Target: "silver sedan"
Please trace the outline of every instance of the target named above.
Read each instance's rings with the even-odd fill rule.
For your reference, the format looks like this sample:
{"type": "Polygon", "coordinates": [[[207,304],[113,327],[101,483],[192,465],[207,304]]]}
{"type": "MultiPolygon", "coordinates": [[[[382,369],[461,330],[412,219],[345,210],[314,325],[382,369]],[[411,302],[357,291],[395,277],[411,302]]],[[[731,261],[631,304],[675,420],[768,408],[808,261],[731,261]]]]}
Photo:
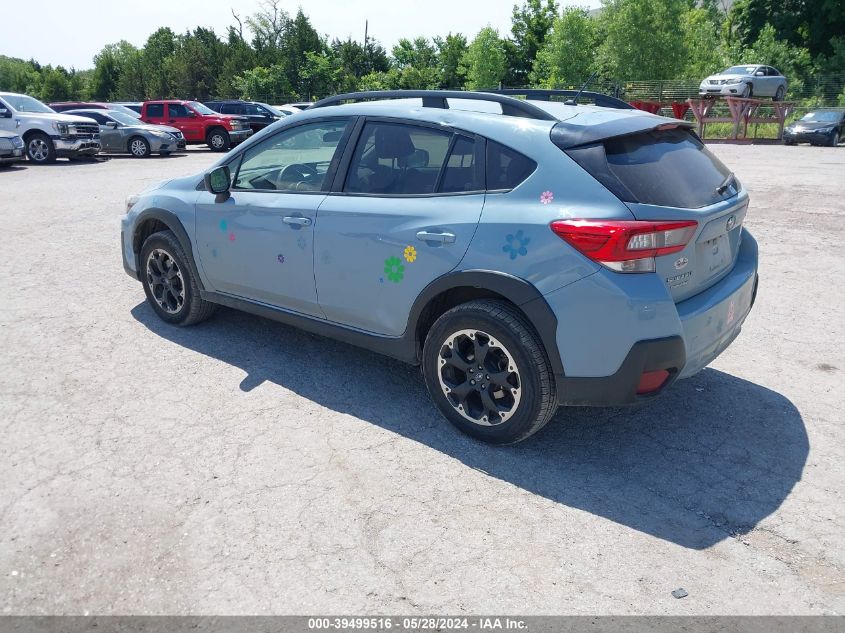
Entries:
{"type": "Polygon", "coordinates": [[[143,158],[153,154],[168,155],[175,151],[185,149],[185,140],[180,130],[172,127],[147,124],[134,117],[119,111],[96,109],[78,109],[65,113],[87,117],[96,120],[100,127],[101,153],[127,153],[138,158],[143,158]]]}
{"type": "Polygon", "coordinates": [[[776,69],[770,66],[755,64],[749,64],[729,67],[718,74],[709,76],[700,83],[699,94],[704,97],[717,96],[730,96],[746,98],[757,97],[770,97],[777,102],[783,100],[787,87],[787,79],[776,69]]]}

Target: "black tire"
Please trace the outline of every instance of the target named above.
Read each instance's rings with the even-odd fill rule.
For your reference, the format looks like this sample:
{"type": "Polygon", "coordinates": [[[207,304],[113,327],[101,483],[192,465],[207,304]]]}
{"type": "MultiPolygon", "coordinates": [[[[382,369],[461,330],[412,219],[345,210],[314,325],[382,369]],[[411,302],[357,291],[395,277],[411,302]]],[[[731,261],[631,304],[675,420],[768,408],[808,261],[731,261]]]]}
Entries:
{"type": "Polygon", "coordinates": [[[172,152],[170,151],[162,151],[159,153],[161,157],[162,156],[167,157],[165,156],[170,156],[172,152]]]}
{"type": "Polygon", "coordinates": [[[151,154],[151,150],[149,142],[144,138],[140,136],[132,136],[127,142],[127,152],[135,158],[148,158],[151,154]]]}
{"type": "Polygon", "coordinates": [[[194,277],[183,249],[174,233],[168,230],[152,234],[145,241],[141,249],[140,266],[140,276],[148,302],[159,317],[167,323],[182,326],[192,325],[208,319],[215,312],[216,304],[201,299],[197,281],[194,277]],[[168,277],[172,281],[155,284],[156,268],[159,273],[158,278],[168,277]],[[176,274],[170,275],[175,264],[176,274]],[[167,304],[170,309],[165,309],[162,301],[167,304]],[[151,256],[155,262],[151,263],[151,256]]]}
{"type": "Polygon", "coordinates": [[[740,96],[742,98],[751,98],[753,94],[753,87],[751,83],[746,83],[743,88],[743,90],[740,96]]]}
{"type": "Polygon", "coordinates": [[[461,431],[483,441],[496,444],[511,444],[521,441],[541,429],[551,418],[557,409],[554,377],[545,351],[538,337],[523,315],[510,304],[497,300],[476,300],[455,307],[443,314],[432,326],[426,338],[423,351],[423,372],[430,397],[446,418],[461,431]],[[482,371],[474,367],[476,356],[472,351],[453,353],[458,348],[480,344],[487,348],[482,371]],[[485,392],[488,401],[497,405],[496,412],[488,420],[483,398],[485,392]],[[466,371],[457,369],[446,357],[473,364],[466,371]],[[472,375],[484,382],[481,389],[469,385],[472,375]],[[465,401],[456,396],[460,387],[462,393],[471,392],[465,401]],[[446,390],[450,384],[458,387],[447,396],[446,390]],[[512,389],[513,395],[501,387],[502,382],[512,389]],[[461,334],[467,331],[476,333],[471,342],[469,334],[461,334]],[[472,422],[462,411],[479,421],[472,422]]]}
{"type": "Polygon", "coordinates": [[[41,132],[34,132],[26,136],[25,140],[27,159],[36,164],[47,164],[55,162],[57,157],[55,148],[53,143],[49,136],[41,132]]]}
{"type": "Polygon", "coordinates": [[[208,134],[206,139],[208,147],[213,151],[220,152],[224,152],[229,150],[231,146],[231,141],[228,132],[222,128],[213,128],[208,134]]]}
{"type": "Polygon", "coordinates": [[[831,137],[829,145],[832,147],[837,147],[839,143],[840,139],[840,137],[838,131],[834,131],[831,137]]]}
{"type": "Polygon", "coordinates": [[[773,101],[782,101],[784,97],[785,91],[785,90],[784,86],[779,86],[774,96],[773,97],[773,101]]]}

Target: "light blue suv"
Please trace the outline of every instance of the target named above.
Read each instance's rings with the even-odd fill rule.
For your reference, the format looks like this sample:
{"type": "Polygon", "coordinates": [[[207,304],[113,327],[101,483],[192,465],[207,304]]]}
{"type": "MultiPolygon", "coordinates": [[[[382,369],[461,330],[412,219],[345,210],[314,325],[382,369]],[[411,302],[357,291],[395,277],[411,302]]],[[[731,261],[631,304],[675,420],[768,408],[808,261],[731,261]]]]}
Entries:
{"type": "Polygon", "coordinates": [[[433,401],[454,425],[477,438],[494,443],[515,443],[540,429],[561,405],[618,405],[646,400],[707,365],[734,340],[752,306],[757,288],[757,244],[743,226],[749,197],[730,171],[704,147],[686,122],[651,115],[604,98],[612,107],[520,99],[498,94],[428,91],[340,94],[270,126],[225,156],[207,173],[166,182],[129,199],[122,223],[122,250],[125,271],[142,283],[150,305],[165,322],[185,326],[207,319],[219,304],[255,313],[420,365],[433,401]]]}

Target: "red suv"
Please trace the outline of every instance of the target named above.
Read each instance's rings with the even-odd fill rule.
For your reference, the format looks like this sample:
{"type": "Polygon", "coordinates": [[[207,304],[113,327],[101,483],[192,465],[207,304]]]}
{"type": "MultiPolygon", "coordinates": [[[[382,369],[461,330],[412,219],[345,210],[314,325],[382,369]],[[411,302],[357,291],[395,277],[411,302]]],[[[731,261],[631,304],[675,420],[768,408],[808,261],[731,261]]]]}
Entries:
{"type": "Polygon", "coordinates": [[[172,126],[181,130],[188,144],[207,144],[212,151],[227,151],[230,147],[243,141],[253,133],[247,120],[237,116],[218,114],[197,101],[166,100],[144,101],[141,111],[141,119],[148,123],[172,126]]]}

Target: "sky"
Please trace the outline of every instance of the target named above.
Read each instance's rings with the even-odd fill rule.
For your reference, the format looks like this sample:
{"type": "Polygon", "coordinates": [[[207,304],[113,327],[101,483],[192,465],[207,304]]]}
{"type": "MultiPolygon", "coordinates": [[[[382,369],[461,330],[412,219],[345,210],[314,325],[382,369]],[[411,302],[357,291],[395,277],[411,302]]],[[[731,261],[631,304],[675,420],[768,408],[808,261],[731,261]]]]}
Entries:
{"type": "MultiPolygon", "coordinates": [[[[66,0],[12,1],[6,12],[11,14],[9,22],[19,26],[5,29],[0,44],[0,54],[25,59],[33,58],[40,63],[85,69],[93,66],[93,57],[104,45],[124,39],[137,46],[143,45],[150,34],[160,26],[168,26],[178,33],[199,26],[210,27],[222,38],[234,21],[230,12],[233,6],[241,19],[259,9],[260,0],[145,0],[141,3],[122,0],[94,0],[68,4],[66,0]],[[71,5],[73,19],[68,20],[71,5]]],[[[509,33],[512,7],[516,0],[312,0],[304,3],[297,0],[281,0],[280,6],[293,15],[301,5],[318,32],[331,38],[363,40],[365,20],[369,20],[369,35],[377,39],[388,51],[402,37],[445,35],[450,32],[461,32],[470,39],[482,28],[490,24],[504,36],[509,33]]],[[[590,8],[600,7],[600,0],[575,0],[564,4],[576,4],[590,8]]]]}

